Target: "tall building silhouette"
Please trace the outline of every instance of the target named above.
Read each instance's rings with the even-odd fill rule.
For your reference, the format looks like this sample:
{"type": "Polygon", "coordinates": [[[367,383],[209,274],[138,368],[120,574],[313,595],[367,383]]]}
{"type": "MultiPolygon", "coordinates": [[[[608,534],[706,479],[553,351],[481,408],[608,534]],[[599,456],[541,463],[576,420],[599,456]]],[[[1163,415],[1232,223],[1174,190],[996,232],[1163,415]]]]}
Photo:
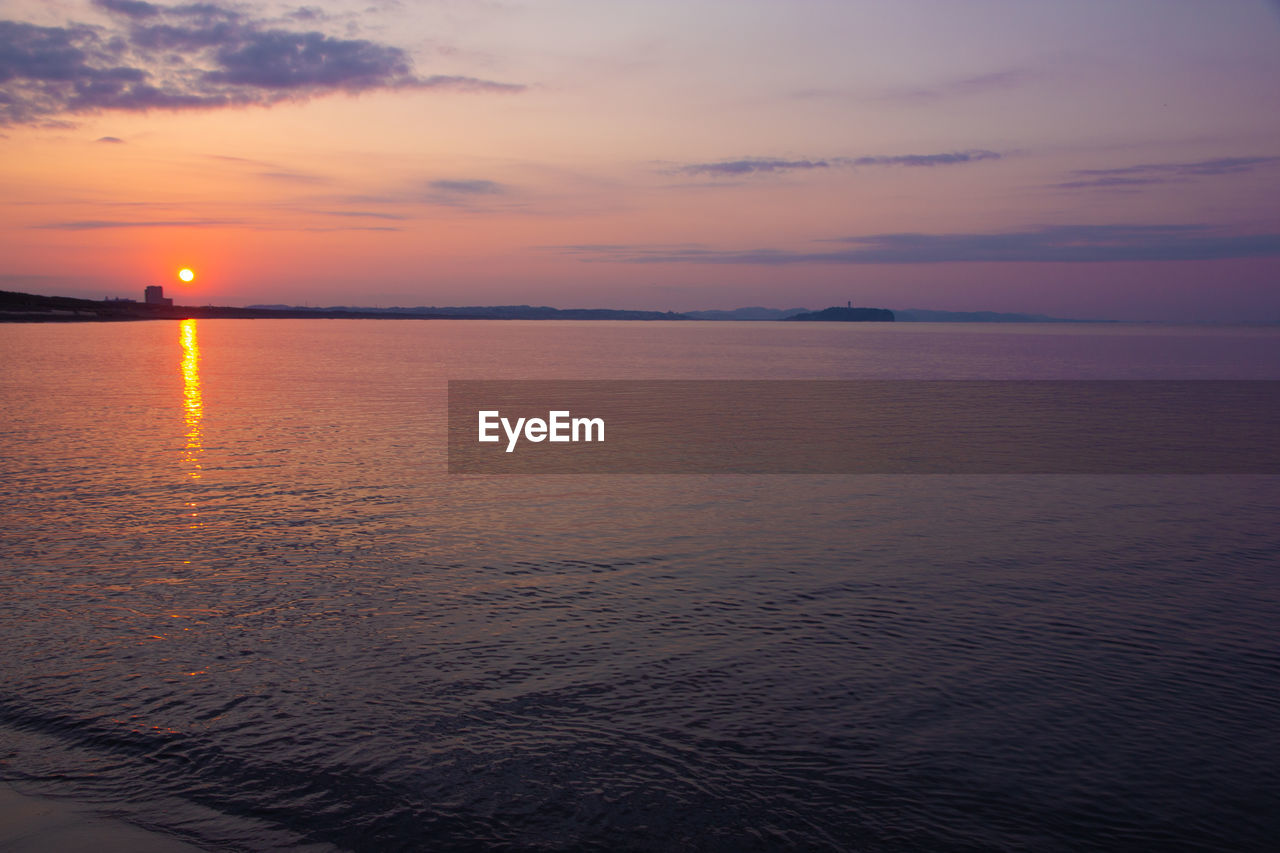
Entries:
{"type": "Polygon", "coordinates": [[[173,306],[173,299],[164,297],[162,286],[146,286],[144,293],[144,300],[146,304],[156,305],[173,306]]]}

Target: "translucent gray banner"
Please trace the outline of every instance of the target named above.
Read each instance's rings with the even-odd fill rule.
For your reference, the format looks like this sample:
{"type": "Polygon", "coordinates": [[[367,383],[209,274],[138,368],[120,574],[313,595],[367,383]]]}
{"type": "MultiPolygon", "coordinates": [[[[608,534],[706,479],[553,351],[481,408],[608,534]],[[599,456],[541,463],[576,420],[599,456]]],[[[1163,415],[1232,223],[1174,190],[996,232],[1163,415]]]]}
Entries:
{"type": "Polygon", "coordinates": [[[1280,381],[561,381],[449,381],[449,473],[510,474],[615,473],[1034,474],[1280,474],[1280,381]]]}

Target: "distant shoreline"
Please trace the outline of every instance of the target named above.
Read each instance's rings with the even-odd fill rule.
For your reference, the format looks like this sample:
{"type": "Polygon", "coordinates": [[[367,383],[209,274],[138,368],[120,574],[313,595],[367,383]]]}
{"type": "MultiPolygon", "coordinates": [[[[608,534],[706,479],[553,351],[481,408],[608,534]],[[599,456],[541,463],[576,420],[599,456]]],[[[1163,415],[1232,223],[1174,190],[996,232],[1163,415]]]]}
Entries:
{"type": "Polygon", "coordinates": [[[0,291],[0,322],[20,323],[71,322],[124,322],[154,320],[220,319],[482,319],[486,318],[453,315],[405,314],[372,311],[242,308],[227,306],[193,306],[159,305],[121,300],[96,301],[69,297],[54,297],[5,291],[0,291]]]}
{"type": "Polygon", "coordinates": [[[1108,320],[1065,318],[1042,315],[985,311],[947,311],[839,306],[813,311],[804,308],[774,309],[757,306],[725,310],[658,311],[594,308],[555,308],[547,306],[517,305],[443,307],[430,306],[377,308],[362,306],[333,306],[318,308],[285,305],[219,306],[190,306],[150,303],[125,299],[93,300],[73,297],[49,296],[0,290],[0,323],[126,322],[148,320],[228,319],[525,320],[764,322],[789,321],[1007,324],[1012,323],[1059,324],[1117,322],[1108,320]]]}
{"type": "MultiPolygon", "coordinates": [[[[613,309],[559,309],[542,306],[506,306],[459,308],[372,309],[360,307],[302,308],[295,306],[189,306],[154,304],[119,299],[95,300],[0,291],[0,322],[20,323],[73,322],[121,322],[151,320],[216,319],[275,319],[500,320],[580,320],[679,321],[732,319],[773,320],[812,319],[800,309],[777,313],[784,316],[744,317],[732,316],[738,312],[724,312],[724,317],[697,316],[702,312],[683,313],[613,309]]],[[[831,319],[842,322],[893,321],[893,312],[886,309],[839,309],[831,319]]]]}

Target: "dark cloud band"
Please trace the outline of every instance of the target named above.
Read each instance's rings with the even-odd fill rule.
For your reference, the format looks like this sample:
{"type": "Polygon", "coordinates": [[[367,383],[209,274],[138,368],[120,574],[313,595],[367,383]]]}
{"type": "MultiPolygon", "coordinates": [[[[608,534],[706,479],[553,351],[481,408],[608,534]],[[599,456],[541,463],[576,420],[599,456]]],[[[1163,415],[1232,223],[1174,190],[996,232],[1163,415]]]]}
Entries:
{"type": "Polygon", "coordinates": [[[1224,157],[1191,162],[1141,164],[1105,169],[1084,169],[1071,172],[1071,179],[1053,186],[1063,189],[1121,188],[1177,182],[1200,177],[1251,173],[1262,168],[1280,165],[1280,156],[1250,156],[1246,157],[1224,157]]]}
{"type": "Polygon", "coordinates": [[[962,164],[984,160],[1000,159],[1001,155],[997,151],[975,150],[920,155],[916,154],[790,160],[777,158],[747,158],[736,160],[689,164],[679,167],[676,172],[688,175],[706,175],[714,177],[727,177],[833,168],[851,168],[885,166],[928,167],[962,164]]]}
{"type": "Polygon", "coordinates": [[[378,89],[447,89],[471,92],[515,92],[524,87],[456,75],[418,76],[409,55],[400,48],[367,40],[338,38],[316,31],[300,32],[277,27],[229,7],[208,3],[165,6],[137,0],[94,0],[94,4],[113,18],[111,26],[73,25],[46,27],[18,21],[0,21],[0,124],[30,123],[64,115],[106,110],[201,109],[249,105],[266,105],[338,92],[354,93],[378,89]]]}
{"type": "Polygon", "coordinates": [[[687,164],[678,170],[682,173],[692,175],[704,174],[714,176],[737,176],[760,173],[768,173],[827,168],[830,164],[824,160],[788,160],[773,158],[749,158],[737,160],[708,163],[687,164]]]}
{"type": "Polygon", "coordinates": [[[431,190],[446,193],[454,193],[468,195],[491,195],[503,192],[503,186],[495,181],[480,179],[440,179],[431,181],[428,185],[431,190]]]}
{"type": "Polygon", "coordinates": [[[690,247],[600,246],[560,247],[562,251],[591,260],[630,263],[680,263],[778,266],[800,264],[910,264],[988,262],[1054,262],[1065,263],[1135,261],[1211,260],[1258,257],[1280,257],[1280,234],[1235,234],[1205,225],[1071,225],[989,234],[942,234],[896,233],[848,237],[836,240],[850,248],[815,253],[765,248],[737,251],[690,247]]]}

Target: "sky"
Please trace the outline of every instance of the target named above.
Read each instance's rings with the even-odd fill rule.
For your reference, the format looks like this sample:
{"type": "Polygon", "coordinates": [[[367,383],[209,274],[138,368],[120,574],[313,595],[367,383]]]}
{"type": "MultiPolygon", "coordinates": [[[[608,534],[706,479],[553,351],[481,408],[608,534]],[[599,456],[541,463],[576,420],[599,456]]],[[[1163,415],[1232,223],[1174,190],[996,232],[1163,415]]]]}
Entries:
{"type": "Polygon", "coordinates": [[[162,284],[179,304],[438,305],[524,304],[664,310],[841,305],[1044,313],[1061,317],[1174,321],[1280,321],[1280,3],[1267,0],[682,0],[313,0],[297,3],[121,0],[0,0],[0,289],[91,298],[140,297],[144,285],[162,284]],[[197,273],[189,286],[175,276],[185,266],[197,273]]]}

